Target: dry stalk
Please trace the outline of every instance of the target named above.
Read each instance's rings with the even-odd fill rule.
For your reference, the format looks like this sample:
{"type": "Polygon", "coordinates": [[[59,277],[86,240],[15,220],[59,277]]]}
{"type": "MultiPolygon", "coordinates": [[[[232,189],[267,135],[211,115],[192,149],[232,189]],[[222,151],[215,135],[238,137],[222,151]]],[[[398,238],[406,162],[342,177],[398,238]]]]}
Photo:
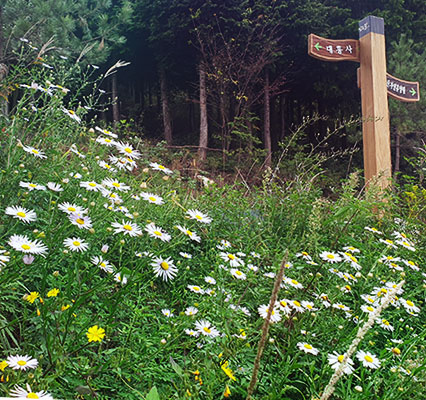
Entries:
{"type": "Polygon", "coordinates": [[[371,313],[368,319],[364,325],[359,329],[357,334],[347,351],[344,355],[344,357],[338,369],[333,374],[320,399],[321,400],[327,400],[334,393],[335,386],[340,378],[343,374],[343,372],[347,365],[347,361],[355,351],[357,347],[368,331],[374,324],[376,318],[378,318],[383,310],[388,307],[388,306],[395,297],[396,294],[401,288],[406,281],[401,281],[396,287],[389,291],[389,292],[375,312],[371,313]]]}
{"type": "Polygon", "coordinates": [[[288,251],[286,251],[277,276],[275,280],[273,290],[270,299],[267,315],[264,321],[262,328],[262,334],[258,344],[258,348],[256,358],[254,364],[253,371],[250,383],[248,389],[246,400],[250,400],[255,388],[257,382],[257,378],[260,366],[260,362],[266,342],[267,337],[270,324],[271,315],[275,305],[280,287],[283,279],[284,272],[288,257],[288,251]]]}

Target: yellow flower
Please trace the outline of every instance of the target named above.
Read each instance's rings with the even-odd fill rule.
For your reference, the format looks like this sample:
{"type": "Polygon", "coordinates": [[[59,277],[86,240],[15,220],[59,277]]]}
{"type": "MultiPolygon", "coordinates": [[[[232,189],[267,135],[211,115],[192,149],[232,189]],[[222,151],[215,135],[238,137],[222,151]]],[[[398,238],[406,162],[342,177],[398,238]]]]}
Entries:
{"type": "Polygon", "coordinates": [[[227,398],[231,395],[231,392],[228,385],[226,385],[225,390],[223,394],[224,397],[227,398]]]}
{"type": "Polygon", "coordinates": [[[55,297],[59,294],[59,290],[60,289],[55,288],[51,289],[47,294],[47,297],[55,297]]]}
{"type": "Polygon", "coordinates": [[[234,375],[233,374],[232,370],[229,368],[228,367],[228,361],[226,361],[221,364],[221,368],[228,377],[233,380],[236,381],[236,379],[234,375]]]}
{"type": "Polygon", "coordinates": [[[69,304],[65,305],[64,304],[61,308],[61,311],[64,311],[68,309],[68,307],[69,309],[71,305],[69,304]]]}
{"type": "Polygon", "coordinates": [[[3,371],[4,371],[4,370],[9,364],[4,360],[0,362],[0,370],[3,371]]]}
{"type": "Polygon", "coordinates": [[[34,301],[39,297],[39,292],[31,292],[30,294],[25,296],[25,300],[31,303],[31,304],[35,302],[34,301]]]}
{"type": "Polygon", "coordinates": [[[88,331],[86,334],[89,342],[96,341],[94,342],[98,341],[100,342],[105,336],[105,330],[102,328],[100,328],[96,325],[88,329],[88,331]]]}

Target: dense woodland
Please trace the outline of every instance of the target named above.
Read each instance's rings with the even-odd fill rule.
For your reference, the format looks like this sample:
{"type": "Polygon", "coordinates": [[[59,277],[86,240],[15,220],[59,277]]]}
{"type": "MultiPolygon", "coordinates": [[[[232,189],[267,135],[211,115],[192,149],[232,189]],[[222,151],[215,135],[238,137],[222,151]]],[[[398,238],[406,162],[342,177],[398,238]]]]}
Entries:
{"type": "MultiPolygon", "coordinates": [[[[51,39],[50,57],[67,56],[70,64],[96,64],[101,74],[120,59],[131,63],[102,82],[100,101],[110,106],[100,107],[91,115],[119,128],[138,132],[145,137],[166,141],[172,147],[187,146],[198,151],[202,160],[208,154],[247,155],[261,157],[268,166],[286,139],[304,122],[305,144],[320,143],[336,125],[344,125],[336,134],[325,141],[330,148],[341,151],[362,149],[362,137],[360,123],[346,123],[360,118],[360,94],[357,84],[357,62],[330,63],[311,58],[307,53],[307,35],[311,33],[334,39],[358,39],[358,22],[367,15],[383,17],[385,21],[388,72],[402,79],[420,81],[421,88],[426,87],[425,51],[426,3],[420,0],[389,0],[359,1],[337,0],[291,0],[287,1],[255,0],[200,1],[196,0],[80,0],[71,2],[64,0],[8,0],[1,2],[2,35],[0,49],[3,64],[9,69],[16,62],[22,37],[38,48],[51,39]]],[[[394,170],[399,170],[405,159],[425,137],[425,101],[414,104],[401,103],[390,99],[394,170]]],[[[362,169],[362,157],[359,151],[352,162],[362,169]]]]}

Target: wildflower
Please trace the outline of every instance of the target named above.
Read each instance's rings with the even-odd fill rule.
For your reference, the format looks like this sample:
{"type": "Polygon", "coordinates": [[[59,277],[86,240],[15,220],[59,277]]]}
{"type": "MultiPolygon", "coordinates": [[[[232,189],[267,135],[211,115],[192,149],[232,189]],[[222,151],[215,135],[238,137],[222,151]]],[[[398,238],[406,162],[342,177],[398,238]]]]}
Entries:
{"type": "Polygon", "coordinates": [[[415,271],[419,271],[420,269],[418,265],[414,262],[410,260],[402,260],[403,263],[407,266],[411,268],[411,269],[415,271]]]}
{"type": "Polygon", "coordinates": [[[35,257],[30,254],[27,254],[23,256],[23,261],[25,265],[31,265],[35,259],[35,257]]]}
{"type": "Polygon", "coordinates": [[[324,293],[321,293],[318,297],[321,301],[324,306],[324,307],[328,308],[332,305],[331,304],[329,300],[328,295],[324,293]]]}
{"type": "Polygon", "coordinates": [[[81,118],[72,110],[70,110],[63,108],[62,111],[72,119],[78,123],[82,122],[81,121],[81,118]]]}
{"type": "Polygon", "coordinates": [[[46,189],[46,187],[45,186],[29,182],[23,182],[22,180],[19,184],[20,187],[27,189],[30,191],[34,190],[45,191],[46,189]]]}
{"type": "Polygon", "coordinates": [[[171,258],[164,259],[160,257],[155,257],[152,262],[151,265],[155,274],[156,277],[160,277],[165,281],[174,279],[178,271],[177,267],[173,264],[173,260],[169,259],[171,258]]]}
{"type": "Polygon", "coordinates": [[[187,211],[187,214],[190,219],[194,219],[202,223],[208,224],[212,222],[212,219],[205,214],[197,210],[196,210],[191,209],[187,211]]]}
{"type": "Polygon", "coordinates": [[[26,253],[37,254],[44,255],[48,250],[46,246],[37,240],[33,241],[29,240],[27,236],[21,235],[13,235],[9,238],[9,242],[8,244],[16,250],[26,253]]]}
{"type": "Polygon", "coordinates": [[[136,224],[129,221],[125,221],[123,219],[121,223],[117,222],[112,222],[112,227],[115,228],[114,233],[115,234],[122,232],[124,235],[128,235],[132,237],[138,236],[142,235],[142,231],[140,227],[136,224]]]}
{"type": "Polygon", "coordinates": [[[216,337],[220,334],[218,330],[213,326],[212,326],[210,322],[206,320],[200,320],[195,322],[195,330],[204,336],[212,337],[216,337]]]}
{"type": "MultiPolygon", "coordinates": [[[[274,308],[271,313],[270,320],[271,323],[275,323],[280,321],[282,318],[278,309],[276,308],[274,308]]],[[[265,319],[266,319],[267,315],[269,311],[269,306],[267,305],[260,305],[258,308],[258,312],[261,317],[265,319]]]]}
{"type": "Polygon", "coordinates": [[[104,161],[102,160],[100,161],[98,161],[98,165],[102,168],[110,171],[113,172],[115,171],[115,168],[114,168],[110,165],[104,161]]]}
{"type": "Polygon", "coordinates": [[[341,256],[339,254],[325,251],[322,251],[319,256],[325,261],[332,263],[334,263],[341,262],[342,260],[341,256]]]}
{"type": "Polygon", "coordinates": [[[101,185],[97,183],[94,181],[83,181],[79,183],[80,187],[84,188],[89,191],[96,191],[96,192],[101,190],[101,185]]]}
{"type": "Polygon", "coordinates": [[[58,208],[62,211],[67,214],[86,214],[88,210],[80,206],[66,202],[63,203],[58,205],[58,208]]]}
{"type": "Polygon", "coordinates": [[[59,192],[63,191],[63,188],[59,184],[52,182],[48,182],[47,184],[47,188],[55,192],[59,192]]]}
{"type": "Polygon", "coordinates": [[[6,255],[1,255],[7,251],[5,250],[0,250],[0,264],[1,266],[5,266],[8,261],[9,263],[10,257],[6,255]]]}
{"type": "Polygon", "coordinates": [[[114,276],[114,281],[115,281],[122,284],[122,285],[126,285],[127,283],[127,277],[122,275],[120,274],[122,273],[116,273],[114,276]]]}
{"type": "Polygon", "coordinates": [[[416,314],[420,312],[420,308],[419,308],[416,306],[414,304],[411,300],[407,300],[403,298],[399,298],[400,302],[407,311],[411,313],[416,313],[416,314]]]}
{"type": "Polygon", "coordinates": [[[359,264],[357,258],[352,255],[352,254],[348,252],[343,252],[342,255],[345,262],[349,262],[353,268],[354,268],[357,270],[361,270],[362,267],[359,264]]]}
{"type": "Polygon", "coordinates": [[[361,308],[362,311],[368,314],[371,314],[375,312],[376,310],[375,308],[369,305],[362,305],[361,308]]]}
{"type": "Polygon", "coordinates": [[[296,253],[296,257],[301,258],[306,261],[312,261],[312,258],[307,252],[303,251],[302,252],[296,253]]]}
{"type": "MultiPolygon", "coordinates": [[[[95,129],[102,133],[106,135],[114,138],[118,138],[118,135],[112,132],[105,129],[99,128],[101,127],[96,126],[95,129]]],[[[95,67],[94,65],[93,67],[95,67]]]]}
{"type": "Polygon", "coordinates": [[[153,223],[151,223],[146,225],[145,231],[147,231],[150,236],[167,242],[171,240],[171,236],[165,232],[159,227],[158,227],[153,223]]]}
{"type": "Polygon", "coordinates": [[[10,391],[10,396],[14,398],[25,399],[30,399],[49,400],[53,400],[53,397],[51,395],[44,391],[33,392],[29,384],[26,384],[26,389],[23,388],[17,385],[15,385],[14,389],[10,391]]]}
{"type": "Polygon", "coordinates": [[[4,371],[7,366],[8,368],[9,364],[6,362],[8,361],[2,360],[0,363],[0,371],[4,371]]]}
{"type": "Polygon", "coordinates": [[[229,363],[228,361],[225,361],[221,363],[221,368],[226,375],[231,379],[235,381],[237,380],[233,374],[232,370],[228,367],[229,363]]]}
{"type": "Polygon", "coordinates": [[[110,188],[114,190],[114,189],[120,191],[126,192],[130,190],[130,186],[128,186],[123,183],[122,183],[115,179],[107,178],[102,181],[102,185],[103,185],[110,188]]]}
{"type": "Polygon", "coordinates": [[[171,175],[173,172],[173,171],[167,168],[160,164],[153,162],[152,162],[148,165],[154,170],[161,171],[167,175],[171,175]]]}
{"type": "Polygon", "coordinates": [[[185,227],[183,227],[179,225],[177,225],[176,228],[177,228],[183,233],[189,237],[194,241],[199,242],[201,241],[201,239],[197,234],[190,230],[185,227]]]}
{"type": "Polygon", "coordinates": [[[109,261],[103,259],[102,257],[95,256],[91,258],[92,265],[93,264],[98,267],[105,272],[110,273],[114,272],[113,271],[113,265],[110,264],[109,261]]]}
{"type": "Polygon", "coordinates": [[[187,288],[193,292],[201,294],[204,294],[204,290],[198,286],[194,285],[188,285],[187,288]]]}
{"type": "Polygon", "coordinates": [[[59,293],[60,292],[59,289],[55,288],[54,288],[50,290],[49,290],[47,294],[47,297],[56,297],[59,293]]]}
{"type": "MultiPolygon", "coordinates": [[[[330,365],[333,370],[337,370],[342,362],[344,358],[344,354],[340,354],[335,351],[334,350],[333,354],[328,354],[328,360],[330,365]]],[[[352,359],[348,357],[344,370],[342,371],[346,374],[351,374],[354,370],[353,366],[352,368],[353,363],[352,359]]]]}
{"type": "Polygon", "coordinates": [[[223,395],[223,397],[228,398],[231,394],[231,393],[230,389],[228,385],[226,385],[225,388],[223,395]]]}
{"type": "Polygon", "coordinates": [[[30,292],[30,294],[24,296],[24,299],[30,303],[33,304],[38,297],[39,299],[39,292],[33,291],[35,292],[30,292]]]}
{"type": "Polygon", "coordinates": [[[225,250],[227,248],[231,247],[231,243],[229,241],[225,240],[221,240],[220,244],[216,246],[219,250],[225,250]]]}
{"type": "Polygon", "coordinates": [[[190,306],[188,307],[187,307],[185,311],[185,315],[190,316],[194,315],[198,313],[198,309],[195,307],[190,306]]]}
{"type": "Polygon", "coordinates": [[[185,329],[185,333],[190,336],[198,337],[199,336],[199,332],[196,331],[191,329],[185,329]]]}
{"type": "Polygon", "coordinates": [[[300,302],[296,300],[292,300],[289,302],[289,306],[296,311],[301,313],[305,312],[305,310],[302,306],[300,302]]]}
{"type": "Polygon", "coordinates": [[[117,142],[116,141],[112,139],[99,136],[99,137],[96,138],[96,142],[102,144],[102,145],[106,145],[108,147],[116,146],[117,142]]]}
{"type": "Polygon", "coordinates": [[[173,317],[175,315],[168,309],[162,309],[161,311],[163,315],[169,318],[173,317]]]}
{"type": "Polygon", "coordinates": [[[349,312],[350,310],[350,308],[342,304],[336,303],[335,305],[334,303],[332,307],[340,310],[349,312]]]}
{"type": "Polygon", "coordinates": [[[283,279],[285,285],[289,285],[295,288],[299,289],[303,289],[303,285],[296,280],[294,279],[292,279],[285,277],[283,279]]]}
{"type": "Polygon", "coordinates": [[[384,233],[380,231],[377,228],[373,227],[368,227],[368,226],[364,228],[364,229],[377,234],[381,235],[384,233]]]}
{"type": "Polygon", "coordinates": [[[31,357],[27,355],[21,356],[22,355],[17,355],[15,356],[10,356],[7,358],[7,362],[12,369],[19,370],[35,369],[38,365],[38,363],[37,359],[31,358],[31,357]]]}
{"type": "Polygon", "coordinates": [[[237,267],[244,266],[244,262],[242,259],[235,255],[231,253],[220,252],[220,256],[224,261],[229,262],[230,266],[233,267],[237,267]]]}
{"type": "Polygon", "coordinates": [[[247,264],[247,268],[252,271],[255,272],[257,272],[259,268],[256,266],[252,264],[247,264]]]}
{"type": "Polygon", "coordinates": [[[287,315],[291,314],[290,301],[291,300],[283,299],[278,302],[278,306],[280,310],[281,311],[282,311],[287,315]]]}
{"type": "Polygon", "coordinates": [[[28,210],[22,207],[18,206],[10,206],[5,209],[5,214],[12,216],[26,223],[34,222],[37,218],[37,216],[35,212],[31,210],[28,210]]]}
{"type": "Polygon", "coordinates": [[[359,253],[360,251],[359,249],[352,246],[347,246],[343,247],[343,249],[345,252],[355,253],[359,253]]]}
{"type": "Polygon", "coordinates": [[[30,146],[24,146],[26,145],[22,146],[22,147],[24,151],[33,155],[36,157],[43,159],[43,158],[47,158],[45,154],[42,151],[30,146]]]}
{"type": "MultiPolygon", "coordinates": [[[[73,153],[77,155],[78,157],[83,159],[87,157],[81,153],[80,153],[75,144],[72,144],[69,150],[73,153]]],[[[74,178],[79,179],[81,178],[81,175],[79,174],[75,174],[74,178]]]]}
{"type": "Polygon", "coordinates": [[[105,331],[104,329],[97,326],[97,325],[93,325],[95,326],[90,327],[86,333],[87,339],[88,337],[88,342],[100,342],[105,336],[105,331]]]}
{"type": "Polygon", "coordinates": [[[300,350],[306,352],[304,353],[309,353],[315,355],[319,354],[319,350],[315,348],[311,345],[305,342],[299,342],[298,341],[297,346],[299,349],[300,350]]]}
{"type": "Polygon", "coordinates": [[[139,151],[134,149],[132,145],[128,143],[116,142],[115,146],[119,152],[132,159],[139,159],[141,155],[139,151]]]}
{"type": "Polygon", "coordinates": [[[164,204],[163,198],[157,195],[150,193],[141,192],[140,195],[141,196],[143,200],[147,201],[150,203],[161,205],[164,204]]]}
{"type": "Polygon", "coordinates": [[[314,303],[313,302],[305,301],[305,300],[301,302],[302,308],[303,306],[306,310],[310,311],[314,311],[318,310],[314,305],[314,303]]]}
{"type": "Polygon", "coordinates": [[[184,252],[179,252],[180,255],[184,258],[188,259],[192,259],[192,255],[188,253],[184,252]]]}
{"type": "Polygon", "coordinates": [[[89,246],[85,241],[77,237],[78,238],[72,237],[74,238],[67,238],[63,241],[63,245],[69,249],[73,251],[76,251],[83,252],[87,250],[89,246]]]}
{"type": "Polygon", "coordinates": [[[392,332],[393,330],[394,332],[394,327],[390,324],[388,320],[380,318],[378,318],[375,320],[377,324],[378,324],[383,328],[392,332]]]}
{"type": "Polygon", "coordinates": [[[214,285],[216,284],[216,280],[213,278],[209,276],[208,276],[204,278],[205,282],[210,284],[214,285]]]}
{"type": "Polygon", "coordinates": [[[361,363],[362,363],[364,367],[375,369],[379,368],[381,364],[380,360],[373,354],[369,352],[365,352],[361,350],[356,353],[356,356],[361,363]]]}
{"type": "Polygon", "coordinates": [[[240,269],[232,268],[230,271],[231,275],[240,280],[246,280],[246,274],[239,270],[240,269]]]}
{"type": "Polygon", "coordinates": [[[361,297],[364,301],[374,306],[377,306],[378,302],[378,298],[371,296],[367,294],[362,294],[361,297]]]}
{"type": "Polygon", "coordinates": [[[88,229],[92,228],[92,224],[91,220],[89,216],[84,216],[80,214],[76,213],[71,213],[68,217],[71,223],[76,226],[80,229],[88,229]]]}
{"type": "Polygon", "coordinates": [[[412,244],[406,240],[398,240],[396,243],[401,246],[407,249],[412,251],[416,251],[416,250],[413,244],[412,244]]]}

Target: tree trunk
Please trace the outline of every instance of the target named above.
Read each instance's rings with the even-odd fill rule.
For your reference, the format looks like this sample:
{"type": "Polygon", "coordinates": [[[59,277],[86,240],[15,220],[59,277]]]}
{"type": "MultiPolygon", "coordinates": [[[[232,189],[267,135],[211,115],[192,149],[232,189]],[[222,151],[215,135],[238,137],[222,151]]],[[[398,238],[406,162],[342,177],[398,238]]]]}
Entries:
{"type": "Polygon", "coordinates": [[[394,173],[396,173],[400,171],[400,135],[398,131],[398,129],[396,129],[395,134],[396,132],[395,149],[395,160],[394,173]]]}
{"type": "Polygon", "coordinates": [[[204,162],[206,159],[206,150],[208,143],[208,138],[207,101],[206,81],[206,77],[205,66],[200,62],[199,69],[199,73],[200,95],[200,130],[199,153],[200,161],[204,162]]]}
{"type": "Polygon", "coordinates": [[[172,125],[170,112],[168,99],[167,86],[166,75],[164,69],[160,68],[159,72],[160,84],[161,95],[162,109],[163,118],[164,134],[165,139],[168,145],[172,145],[172,125]]]}
{"type": "MultiPolygon", "coordinates": [[[[5,56],[4,51],[4,46],[3,23],[3,8],[4,7],[0,6],[0,83],[7,76],[8,72],[8,68],[4,61],[5,56]]],[[[5,97],[0,97],[0,113],[5,116],[7,116],[9,112],[8,107],[8,101],[5,97]]]]}
{"type": "Polygon", "coordinates": [[[265,75],[264,99],[264,147],[266,151],[265,167],[271,167],[272,150],[271,145],[271,134],[270,111],[270,97],[269,76],[269,72],[270,71],[266,70],[265,75]]]}
{"type": "Polygon", "coordinates": [[[118,92],[117,85],[117,73],[114,73],[111,77],[112,93],[112,97],[113,101],[112,105],[113,121],[114,128],[116,128],[120,117],[119,116],[118,92]]]}
{"type": "Polygon", "coordinates": [[[280,120],[281,124],[280,129],[280,134],[279,141],[281,141],[283,140],[285,136],[286,126],[286,103],[285,98],[282,94],[280,97],[280,120]]]}

